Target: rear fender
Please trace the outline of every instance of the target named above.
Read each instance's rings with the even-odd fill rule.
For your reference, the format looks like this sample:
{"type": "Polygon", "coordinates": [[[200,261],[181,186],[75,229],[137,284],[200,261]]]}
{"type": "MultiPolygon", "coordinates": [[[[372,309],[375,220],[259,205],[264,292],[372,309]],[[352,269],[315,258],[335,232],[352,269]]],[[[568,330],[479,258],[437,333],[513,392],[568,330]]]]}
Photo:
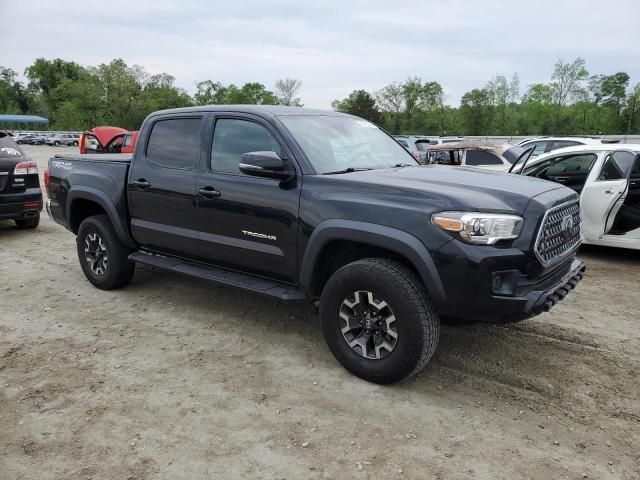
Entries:
{"type": "Polygon", "coordinates": [[[71,226],[71,209],[75,200],[80,199],[88,200],[96,203],[106,212],[113,227],[120,240],[126,245],[131,248],[137,248],[131,237],[125,225],[114,204],[105,193],[95,188],[84,186],[75,186],[68,192],[67,201],[66,213],[70,228],[71,226]]]}

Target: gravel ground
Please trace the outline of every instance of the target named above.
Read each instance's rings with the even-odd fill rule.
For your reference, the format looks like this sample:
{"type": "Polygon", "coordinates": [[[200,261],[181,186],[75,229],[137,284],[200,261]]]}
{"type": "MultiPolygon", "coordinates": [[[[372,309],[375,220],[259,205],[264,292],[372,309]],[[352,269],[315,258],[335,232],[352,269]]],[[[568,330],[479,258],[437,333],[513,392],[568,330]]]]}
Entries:
{"type": "MultiPolygon", "coordinates": [[[[121,291],[106,292],[95,289],[84,278],[77,261],[73,236],[44,215],[38,231],[17,231],[11,222],[0,222],[0,479],[176,479],[225,478],[294,479],[308,478],[359,479],[560,479],[601,478],[640,479],[640,295],[638,291],[640,252],[584,247],[579,254],[588,264],[588,276],[570,296],[550,313],[514,325],[443,328],[439,350],[419,378],[392,386],[375,386],[353,377],[340,367],[325,346],[313,307],[288,304],[147,267],[139,267],[132,283],[121,291]]],[[[26,147],[43,171],[48,156],[64,148],[26,147]]]]}

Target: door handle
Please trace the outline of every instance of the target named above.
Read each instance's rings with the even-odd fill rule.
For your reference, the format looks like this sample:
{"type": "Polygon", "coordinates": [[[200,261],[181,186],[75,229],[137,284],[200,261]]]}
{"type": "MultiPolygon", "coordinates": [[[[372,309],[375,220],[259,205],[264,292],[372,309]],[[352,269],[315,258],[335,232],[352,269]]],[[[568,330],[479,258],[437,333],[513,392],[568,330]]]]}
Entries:
{"type": "Polygon", "coordinates": [[[152,185],[144,179],[142,178],[143,179],[139,179],[132,182],[132,184],[141,189],[145,189],[150,187],[152,185]]]}
{"type": "Polygon", "coordinates": [[[208,199],[217,198],[221,196],[221,192],[210,186],[209,186],[198,189],[198,194],[203,197],[208,199]]]}
{"type": "Polygon", "coordinates": [[[606,189],[605,194],[614,194],[615,192],[614,190],[610,189],[608,190],[607,191],[606,189]]]}

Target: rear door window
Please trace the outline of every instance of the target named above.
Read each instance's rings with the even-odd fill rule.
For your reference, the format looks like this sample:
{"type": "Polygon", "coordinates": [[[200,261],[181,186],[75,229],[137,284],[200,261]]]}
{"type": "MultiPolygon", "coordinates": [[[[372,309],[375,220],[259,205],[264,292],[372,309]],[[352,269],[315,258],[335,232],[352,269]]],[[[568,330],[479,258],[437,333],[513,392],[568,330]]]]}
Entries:
{"type": "Polygon", "coordinates": [[[624,179],[627,175],[634,163],[636,156],[630,152],[624,151],[617,151],[607,157],[598,178],[598,181],[604,181],[624,179]]]}
{"type": "Polygon", "coordinates": [[[489,152],[481,150],[469,150],[466,152],[465,165],[475,166],[488,165],[503,165],[503,161],[497,156],[489,152]]]}
{"type": "Polygon", "coordinates": [[[198,160],[201,146],[200,133],[203,118],[174,118],[155,121],[147,144],[146,155],[152,162],[162,166],[177,168],[193,168],[198,160]]]}
{"type": "Polygon", "coordinates": [[[416,143],[416,147],[418,151],[425,152],[429,150],[431,144],[429,140],[422,140],[414,142],[416,143]]]}
{"type": "Polygon", "coordinates": [[[555,141],[553,141],[549,150],[550,151],[562,148],[573,146],[582,145],[582,143],[577,141],[559,140],[555,141]]]}
{"type": "Polygon", "coordinates": [[[522,147],[525,148],[533,147],[534,149],[532,153],[532,157],[534,157],[540,155],[544,153],[548,143],[547,141],[539,141],[535,142],[532,142],[528,143],[522,147]]]}
{"type": "Polygon", "coordinates": [[[23,153],[19,146],[14,142],[12,138],[3,132],[0,132],[0,158],[18,158],[23,156],[23,153]]]}

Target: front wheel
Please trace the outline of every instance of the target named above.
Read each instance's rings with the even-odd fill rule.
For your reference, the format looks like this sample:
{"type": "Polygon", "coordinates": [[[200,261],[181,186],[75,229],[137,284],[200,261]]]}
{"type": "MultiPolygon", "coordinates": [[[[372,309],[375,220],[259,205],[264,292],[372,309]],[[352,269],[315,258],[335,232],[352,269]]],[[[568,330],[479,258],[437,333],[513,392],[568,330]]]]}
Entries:
{"type": "Polygon", "coordinates": [[[128,261],[129,250],[118,238],[109,219],[106,215],[96,215],[86,219],[81,223],[76,241],[78,256],[82,270],[89,281],[98,288],[105,290],[117,289],[129,283],[135,271],[135,263],[128,261]]]}
{"type": "Polygon", "coordinates": [[[380,384],[397,382],[419,372],[426,364],[435,352],[439,338],[439,317],[429,300],[422,284],[414,272],[399,262],[382,258],[370,258],[353,262],[341,268],[331,276],[323,290],[320,302],[320,318],[325,338],[336,359],[349,371],[365,380],[380,384]]]}

